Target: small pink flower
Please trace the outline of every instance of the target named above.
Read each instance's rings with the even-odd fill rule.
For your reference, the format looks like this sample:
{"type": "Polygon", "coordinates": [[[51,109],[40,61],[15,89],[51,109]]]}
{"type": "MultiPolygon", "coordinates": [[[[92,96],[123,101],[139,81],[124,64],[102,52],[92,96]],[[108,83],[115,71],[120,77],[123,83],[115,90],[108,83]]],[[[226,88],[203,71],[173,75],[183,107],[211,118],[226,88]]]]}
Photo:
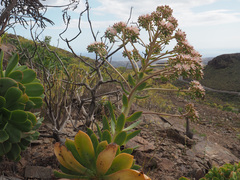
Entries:
{"type": "Polygon", "coordinates": [[[190,66],[187,64],[183,64],[182,67],[185,71],[189,71],[190,70],[190,66]]]}
{"type": "Polygon", "coordinates": [[[161,26],[165,26],[166,23],[163,19],[160,23],[161,26]]]}
{"type": "Polygon", "coordinates": [[[135,26],[131,26],[130,29],[132,31],[137,35],[139,35],[139,28],[135,26]]]}
{"type": "Polygon", "coordinates": [[[117,33],[116,29],[112,27],[108,27],[107,30],[110,34],[115,35],[117,35],[117,33]]]}
{"type": "Polygon", "coordinates": [[[166,27],[169,31],[170,30],[174,29],[174,27],[172,23],[168,22],[166,25],[166,27]]]}
{"type": "Polygon", "coordinates": [[[190,65],[192,70],[196,70],[196,66],[193,64],[190,65]]]}
{"type": "Polygon", "coordinates": [[[179,64],[177,64],[173,67],[176,68],[178,70],[182,70],[182,65],[178,63],[179,64]]]}

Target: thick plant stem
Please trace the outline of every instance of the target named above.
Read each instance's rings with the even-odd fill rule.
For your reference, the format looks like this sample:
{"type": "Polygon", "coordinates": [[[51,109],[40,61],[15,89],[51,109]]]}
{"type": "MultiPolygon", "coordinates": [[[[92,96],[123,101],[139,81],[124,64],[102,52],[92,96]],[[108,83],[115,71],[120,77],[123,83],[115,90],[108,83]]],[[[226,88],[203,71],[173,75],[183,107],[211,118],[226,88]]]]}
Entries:
{"type": "Polygon", "coordinates": [[[128,107],[124,109],[123,113],[125,116],[126,118],[128,116],[130,109],[133,103],[134,99],[135,96],[137,91],[133,89],[131,93],[130,91],[130,94],[128,98],[128,107]]]}

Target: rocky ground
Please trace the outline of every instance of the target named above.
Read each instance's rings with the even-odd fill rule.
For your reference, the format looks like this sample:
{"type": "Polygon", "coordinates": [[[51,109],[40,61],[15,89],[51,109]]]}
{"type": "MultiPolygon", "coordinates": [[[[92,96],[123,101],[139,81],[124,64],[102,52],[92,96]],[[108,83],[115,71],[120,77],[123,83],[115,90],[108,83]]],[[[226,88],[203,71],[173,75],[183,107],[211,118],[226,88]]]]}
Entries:
{"type": "MultiPolygon", "coordinates": [[[[138,128],[142,129],[141,134],[130,141],[127,145],[131,147],[137,145],[140,147],[134,151],[134,155],[138,164],[142,166],[142,170],[154,180],[175,180],[182,176],[192,179],[200,179],[213,166],[220,166],[226,163],[230,163],[239,162],[240,156],[240,114],[223,111],[201,104],[197,104],[196,107],[199,112],[201,117],[199,122],[192,122],[191,127],[194,134],[192,140],[185,136],[185,120],[177,118],[165,118],[169,122],[165,122],[157,115],[143,115],[141,124],[138,128]]],[[[54,179],[52,175],[52,170],[58,170],[58,163],[53,152],[54,139],[50,137],[51,127],[46,121],[40,129],[41,135],[38,140],[34,141],[28,149],[22,153],[22,159],[17,163],[5,161],[0,163],[0,180],[9,179],[54,179]]],[[[73,138],[76,133],[69,122],[62,138],[68,137],[73,138]]],[[[174,102],[177,106],[185,102],[175,99],[174,102]]],[[[136,106],[134,110],[140,110],[136,106]]]]}

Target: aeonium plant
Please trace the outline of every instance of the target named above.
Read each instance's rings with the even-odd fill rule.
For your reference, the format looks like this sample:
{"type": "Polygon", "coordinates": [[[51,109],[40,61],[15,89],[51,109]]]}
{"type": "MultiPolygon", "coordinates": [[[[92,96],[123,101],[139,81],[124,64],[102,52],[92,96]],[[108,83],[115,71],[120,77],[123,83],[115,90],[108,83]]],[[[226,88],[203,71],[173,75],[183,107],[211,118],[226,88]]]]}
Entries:
{"type": "MultiPolygon", "coordinates": [[[[162,115],[177,116],[197,119],[198,115],[192,103],[185,106],[185,112],[178,115],[164,114],[160,112],[137,112],[129,114],[131,106],[136,98],[147,98],[139,95],[140,92],[152,89],[148,81],[153,78],[157,77],[164,81],[174,80],[180,76],[187,77],[194,79],[199,79],[203,76],[201,60],[201,55],[189,44],[183,31],[177,28],[178,24],[176,19],[172,15],[172,9],[168,6],[159,6],[156,10],[150,14],[139,16],[137,26],[129,26],[123,22],[119,22],[108,28],[105,34],[111,43],[121,42],[120,46],[124,48],[123,56],[128,58],[132,66],[132,71],[126,79],[107,61],[106,57],[108,53],[106,46],[103,42],[96,42],[88,46],[88,51],[96,53],[101,59],[110,65],[123,80],[121,84],[124,92],[122,98],[122,107],[120,115],[117,116],[111,103],[107,103],[110,116],[104,116],[102,122],[102,126],[96,123],[98,136],[89,128],[87,134],[81,131],[76,135],[74,141],[67,139],[65,146],[61,146],[59,143],[55,144],[55,153],[61,165],[62,172],[54,172],[57,177],[81,179],[116,179],[120,180],[135,179],[150,179],[149,177],[138,171],[139,167],[135,162],[131,154],[133,150],[132,148],[120,150],[120,146],[124,145],[132,138],[139,134],[141,130],[134,130],[140,123],[139,117],[144,113],[152,113],[162,115]],[[140,36],[141,32],[148,35],[148,40],[146,43],[140,36]],[[154,67],[154,63],[164,61],[164,66],[160,67],[154,67]],[[174,47],[170,50],[166,49],[172,41],[176,43],[174,47]],[[143,49],[141,53],[140,49],[143,49]]],[[[198,81],[194,80],[190,84],[189,90],[181,90],[189,93],[193,96],[200,97],[204,96],[204,90],[198,81]]]]}

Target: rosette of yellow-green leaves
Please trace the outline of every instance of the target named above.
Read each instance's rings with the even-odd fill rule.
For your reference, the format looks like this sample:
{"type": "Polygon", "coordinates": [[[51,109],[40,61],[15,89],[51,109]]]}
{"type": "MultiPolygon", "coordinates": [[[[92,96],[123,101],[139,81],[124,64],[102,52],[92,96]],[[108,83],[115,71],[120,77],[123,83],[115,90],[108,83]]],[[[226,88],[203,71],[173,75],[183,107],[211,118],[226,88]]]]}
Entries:
{"type": "Polygon", "coordinates": [[[87,180],[149,180],[151,179],[142,172],[140,172],[134,169],[134,160],[133,155],[129,154],[128,150],[120,151],[119,145],[105,141],[98,142],[97,136],[93,133],[90,138],[89,135],[79,130],[74,140],[66,139],[65,146],[57,142],[54,146],[54,151],[57,158],[60,164],[60,168],[62,172],[54,171],[55,177],[72,179],[87,180]]]}

